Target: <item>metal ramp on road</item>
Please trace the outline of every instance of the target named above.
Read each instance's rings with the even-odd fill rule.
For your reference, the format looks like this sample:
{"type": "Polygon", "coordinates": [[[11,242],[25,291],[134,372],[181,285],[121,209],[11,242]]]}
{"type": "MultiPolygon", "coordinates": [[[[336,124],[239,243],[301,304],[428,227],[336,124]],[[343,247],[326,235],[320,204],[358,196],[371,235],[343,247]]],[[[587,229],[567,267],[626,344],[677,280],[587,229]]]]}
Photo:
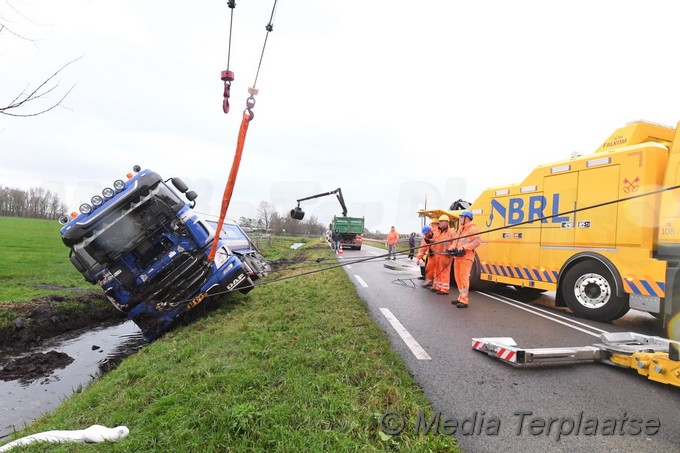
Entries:
{"type": "Polygon", "coordinates": [[[511,337],[472,338],[472,348],[516,366],[535,364],[547,364],[597,361],[621,367],[636,369],[639,375],[647,376],[649,380],[680,387],[680,342],[631,332],[621,332],[617,333],[604,333],[600,335],[600,342],[590,346],[547,348],[520,348],[511,337]]]}

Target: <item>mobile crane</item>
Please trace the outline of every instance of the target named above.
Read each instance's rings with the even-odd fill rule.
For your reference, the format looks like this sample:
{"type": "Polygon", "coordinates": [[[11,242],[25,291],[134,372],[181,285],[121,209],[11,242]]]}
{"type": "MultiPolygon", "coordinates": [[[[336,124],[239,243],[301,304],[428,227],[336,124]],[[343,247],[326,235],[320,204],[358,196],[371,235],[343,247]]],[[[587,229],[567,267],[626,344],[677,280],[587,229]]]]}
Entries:
{"type": "Polygon", "coordinates": [[[330,231],[338,230],[342,237],[341,244],[343,248],[352,248],[360,250],[362,245],[362,235],[364,231],[364,217],[347,217],[347,208],[342,194],[341,187],[331,191],[306,197],[296,200],[298,205],[289,212],[292,219],[299,220],[303,220],[305,213],[300,206],[300,202],[308,200],[335,194],[342,208],[342,217],[334,216],[329,226],[330,231]]]}

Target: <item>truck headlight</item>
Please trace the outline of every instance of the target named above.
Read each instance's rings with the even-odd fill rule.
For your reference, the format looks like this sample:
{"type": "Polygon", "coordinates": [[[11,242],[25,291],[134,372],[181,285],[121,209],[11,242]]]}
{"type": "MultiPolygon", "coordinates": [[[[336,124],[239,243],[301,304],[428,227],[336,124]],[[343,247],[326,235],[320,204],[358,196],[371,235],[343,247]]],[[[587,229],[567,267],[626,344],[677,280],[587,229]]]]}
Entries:
{"type": "Polygon", "coordinates": [[[219,268],[226,262],[229,256],[229,254],[226,248],[224,247],[220,247],[217,251],[215,255],[214,261],[216,266],[219,268]]]}
{"type": "Polygon", "coordinates": [[[89,204],[85,203],[81,205],[80,204],[79,211],[83,214],[88,214],[92,211],[92,207],[89,204]]]}
{"type": "Polygon", "coordinates": [[[125,186],[125,182],[122,180],[115,180],[113,184],[115,190],[119,191],[123,190],[125,186]]]}
{"type": "Polygon", "coordinates": [[[102,190],[102,195],[105,199],[109,199],[113,197],[114,195],[114,190],[108,187],[102,190]]]}
{"type": "Polygon", "coordinates": [[[101,196],[97,195],[96,195],[91,198],[91,202],[94,207],[98,207],[102,205],[103,203],[103,199],[101,196]]]}

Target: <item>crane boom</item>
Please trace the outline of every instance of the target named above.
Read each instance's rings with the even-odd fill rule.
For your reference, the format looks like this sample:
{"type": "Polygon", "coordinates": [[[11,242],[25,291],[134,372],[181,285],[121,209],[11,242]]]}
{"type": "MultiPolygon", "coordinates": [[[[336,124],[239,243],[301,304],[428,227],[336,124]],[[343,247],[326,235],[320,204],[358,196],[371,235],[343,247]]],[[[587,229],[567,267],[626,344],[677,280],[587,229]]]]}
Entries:
{"type": "Polygon", "coordinates": [[[295,208],[290,211],[290,215],[293,219],[300,220],[304,219],[304,211],[301,210],[300,206],[300,202],[321,197],[335,194],[342,208],[342,215],[345,216],[347,215],[347,208],[342,194],[341,187],[331,191],[310,196],[302,198],[296,200],[298,204],[296,208],[295,208]]]}

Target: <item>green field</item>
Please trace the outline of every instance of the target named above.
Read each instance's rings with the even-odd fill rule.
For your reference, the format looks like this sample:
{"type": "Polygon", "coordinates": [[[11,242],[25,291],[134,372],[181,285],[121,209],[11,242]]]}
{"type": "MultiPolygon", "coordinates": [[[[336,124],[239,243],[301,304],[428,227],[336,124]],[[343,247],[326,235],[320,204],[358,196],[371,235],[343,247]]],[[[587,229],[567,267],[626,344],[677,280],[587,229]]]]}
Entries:
{"type": "Polygon", "coordinates": [[[25,301],[40,296],[55,294],[67,295],[73,293],[68,290],[56,290],[52,288],[66,288],[97,289],[87,283],[70,262],[68,249],[61,241],[59,231],[61,226],[57,221],[51,220],[0,217],[0,301],[25,301]]]}
{"type": "MultiPolygon", "coordinates": [[[[60,408],[17,435],[57,429],[83,429],[95,423],[111,427],[125,425],[131,430],[128,438],[116,444],[33,445],[21,451],[132,451],[194,451],[198,452],[261,451],[457,451],[453,437],[416,434],[411,429],[390,437],[379,429],[380,413],[397,411],[413,421],[420,410],[432,415],[433,409],[405,367],[402,358],[391,349],[388,338],[373,321],[343,269],[335,269],[259,286],[247,295],[235,293],[213,302],[218,308],[193,323],[178,328],[140,351],[82,392],[69,397],[60,408]]],[[[295,263],[296,270],[283,270],[265,279],[269,281],[335,263],[331,250],[314,239],[298,250],[290,250],[290,245],[300,239],[274,237],[263,249],[271,257],[295,263]]],[[[44,255],[42,260],[61,266],[60,258],[44,255]]],[[[23,275],[30,280],[38,279],[26,269],[23,275]]],[[[63,251],[56,247],[53,252],[60,256],[63,251]]]]}

